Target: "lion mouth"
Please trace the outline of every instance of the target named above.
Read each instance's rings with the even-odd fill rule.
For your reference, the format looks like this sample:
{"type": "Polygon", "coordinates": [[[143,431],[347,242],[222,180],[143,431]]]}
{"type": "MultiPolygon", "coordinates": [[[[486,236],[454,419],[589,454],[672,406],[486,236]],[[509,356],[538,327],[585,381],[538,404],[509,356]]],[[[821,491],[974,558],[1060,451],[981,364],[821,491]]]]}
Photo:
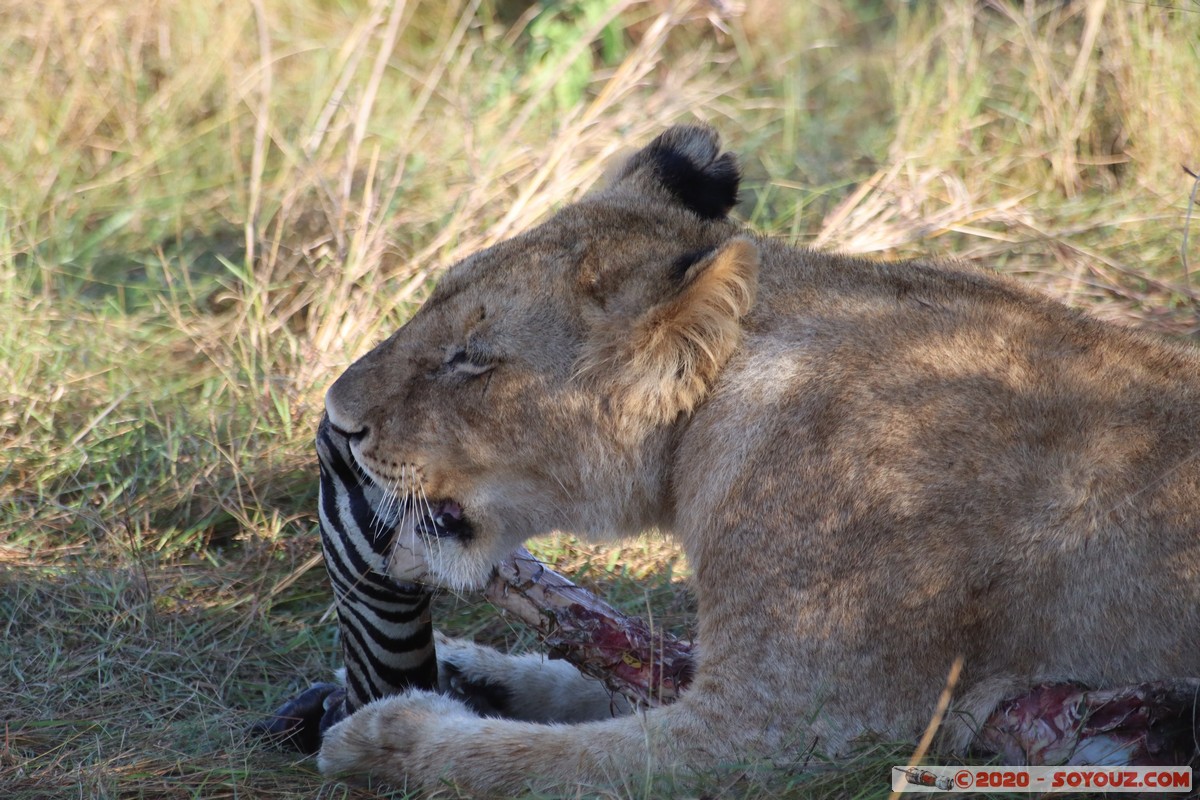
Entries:
{"type": "MultiPolygon", "coordinates": [[[[415,516],[414,529],[418,534],[435,538],[451,538],[467,541],[474,537],[474,529],[461,504],[453,499],[424,500],[411,494],[405,499],[401,499],[399,507],[393,506],[390,514],[384,514],[381,508],[373,509],[382,523],[381,528],[391,528],[403,522],[406,517],[415,516]]],[[[322,417],[320,435],[334,434],[340,441],[341,449],[360,485],[382,488],[387,484],[376,479],[361,461],[351,445],[355,440],[362,437],[363,433],[346,431],[336,426],[327,416],[322,417]]]]}
{"type": "Polygon", "coordinates": [[[417,525],[418,531],[425,535],[438,538],[454,538],[468,541],[473,535],[473,529],[460,504],[452,499],[432,500],[425,509],[426,514],[419,518],[417,525]]]}

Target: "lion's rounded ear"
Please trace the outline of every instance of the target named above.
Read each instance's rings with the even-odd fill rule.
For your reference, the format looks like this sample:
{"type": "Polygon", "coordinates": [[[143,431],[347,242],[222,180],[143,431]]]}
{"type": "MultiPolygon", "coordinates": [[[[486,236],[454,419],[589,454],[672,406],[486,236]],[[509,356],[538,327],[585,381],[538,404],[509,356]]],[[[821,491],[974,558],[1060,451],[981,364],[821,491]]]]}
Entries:
{"type": "Polygon", "coordinates": [[[644,312],[634,325],[618,380],[621,405],[637,416],[667,423],[681,413],[689,413],[706,397],[725,364],[741,343],[742,319],[753,306],[757,292],[759,259],[758,247],[748,237],[735,237],[687,269],[677,293],[644,312]]]}
{"type": "Polygon", "coordinates": [[[720,153],[720,138],[709,126],[679,125],[666,130],[644,148],[631,156],[615,173],[609,186],[635,189],[648,193],[663,194],[705,219],[721,219],[738,203],[740,171],[736,156],[731,153],[720,153]]]}

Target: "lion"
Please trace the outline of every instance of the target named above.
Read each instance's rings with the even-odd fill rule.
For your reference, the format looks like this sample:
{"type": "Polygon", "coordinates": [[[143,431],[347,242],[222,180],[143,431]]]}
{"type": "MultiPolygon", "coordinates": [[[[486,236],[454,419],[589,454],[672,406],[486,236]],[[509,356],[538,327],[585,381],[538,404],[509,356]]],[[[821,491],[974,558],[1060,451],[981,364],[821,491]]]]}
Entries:
{"type": "Polygon", "coordinates": [[[875,261],[804,250],[752,233],[729,218],[739,192],[739,163],[707,126],[671,127],[614,171],[611,182],[526,232],[450,267],[414,317],[339,377],[326,394],[327,421],[347,440],[363,475],[419,509],[415,535],[432,582],[461,590],[482,586],[499,560],[530,537],[561,531],[600,541],[656,529],[679,540],[693,571],[699,663],[690,689],[672,706],[617,714],[563,664],[508,656],[466,643],[443,643],[443,657],[456,671],[500,688],[497,715],[481,716],[455,696],[415,691],[371,703],[326,732],[318,763],[325,772],[368,772],[418,788],[450,783],[478,792],[633,783],[653,774],[694,774],[718,764],[821,752],[838,758],[873,737],[914,742],[927,727],[954,661],[963,663],[938,746],[943,753],[963,752],[997,703],[1047,682],[1074,681],[1102,687],[1200,673],[1200,355],[1191,347],[1102,322],[991,272],[959,264],[875,261]]]}

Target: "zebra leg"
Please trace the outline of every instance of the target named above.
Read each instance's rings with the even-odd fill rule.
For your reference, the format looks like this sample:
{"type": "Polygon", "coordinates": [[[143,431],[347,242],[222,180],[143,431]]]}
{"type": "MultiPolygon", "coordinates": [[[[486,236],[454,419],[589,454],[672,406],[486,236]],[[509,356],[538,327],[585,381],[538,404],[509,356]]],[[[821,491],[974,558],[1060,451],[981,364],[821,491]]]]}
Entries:
{"type": "Polygon", "coordinates": [[[625,697],[611,693],[601,682],[586,677],[564,660],[552,660],[541,654],[510,655],[463,639],[452,639],[437,635],[439,687],[442,692],[460,701],[480,715],[543,723],[585,722],[624,715],[631,711],[631,704],[625,697]]]}
{"type": "Polygon", "coordinates": [[[365,704],[412,689],[436,689],[439,683],[430,609],[431,593],[420,585],[395,579],[387,564],[396,554],[396,525],[376,512],[387,505],[382,491],[359,474],[350,451],[348,439],[322,419],[316,441],[320,473],[319,519],[325,563],[334,596],[343,653],[344,687],[325,683],[314,685],[276,710],[272,716],[252,726],[250,733],[293,746],[305,753],[316,752],[325,731],[365,704]]]}
{"type": "Polygon", "coordinates": [[[431,593],[420,585],[396,580],[387,567],[396,545],[396,525],[380,517],[375,511],[385,506],[381,489],[363,480],[355,469],[347,438],[332,430],[324,419],[318,431],[317,446],[320,470],[319,519],[325,563],[335,599],[346,674],[345,712],[349,713],[374,700],[400,693],[410,688],[434,689],[438,682],[430,607],[431,593]]]}

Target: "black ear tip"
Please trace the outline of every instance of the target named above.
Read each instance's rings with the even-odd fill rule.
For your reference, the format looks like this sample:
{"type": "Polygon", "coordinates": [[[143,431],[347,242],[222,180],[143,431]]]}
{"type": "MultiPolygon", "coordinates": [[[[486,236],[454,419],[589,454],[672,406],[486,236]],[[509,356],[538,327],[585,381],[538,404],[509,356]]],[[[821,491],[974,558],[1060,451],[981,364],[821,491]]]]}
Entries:
{"type": "Polygon", "coordinates": [[[676,125],[663,132],[633,157],[623,171],[623,176],[641,175],[651,185],[663,188],[678,202],[705,219],[721,219],[738,203],[738,186],[743,177],[736,157],[730,152],[721,155],[721,139],[711,127],[700,125],[676,125]]]}
{"type": "Polygon", "coordinates": [[[705,126],[683,125],[670,128],[650,143],[635,161],[647,162],[652,169],[655,179],[686,207],[705,219],[723,218],[738,203],[738,188],[741,176],[736,156],[731,153],[720,154],[720,138],[714,130],[705,126]]]}
{"type": "Polygon", "coordinates": [[[715,129],[706,125],[685,124],[671,127],[654,139],[648,147],[674,151],[684,156],[697,165],[702,166],[711,162],[720,154],[720,138],[715,129]]]}

